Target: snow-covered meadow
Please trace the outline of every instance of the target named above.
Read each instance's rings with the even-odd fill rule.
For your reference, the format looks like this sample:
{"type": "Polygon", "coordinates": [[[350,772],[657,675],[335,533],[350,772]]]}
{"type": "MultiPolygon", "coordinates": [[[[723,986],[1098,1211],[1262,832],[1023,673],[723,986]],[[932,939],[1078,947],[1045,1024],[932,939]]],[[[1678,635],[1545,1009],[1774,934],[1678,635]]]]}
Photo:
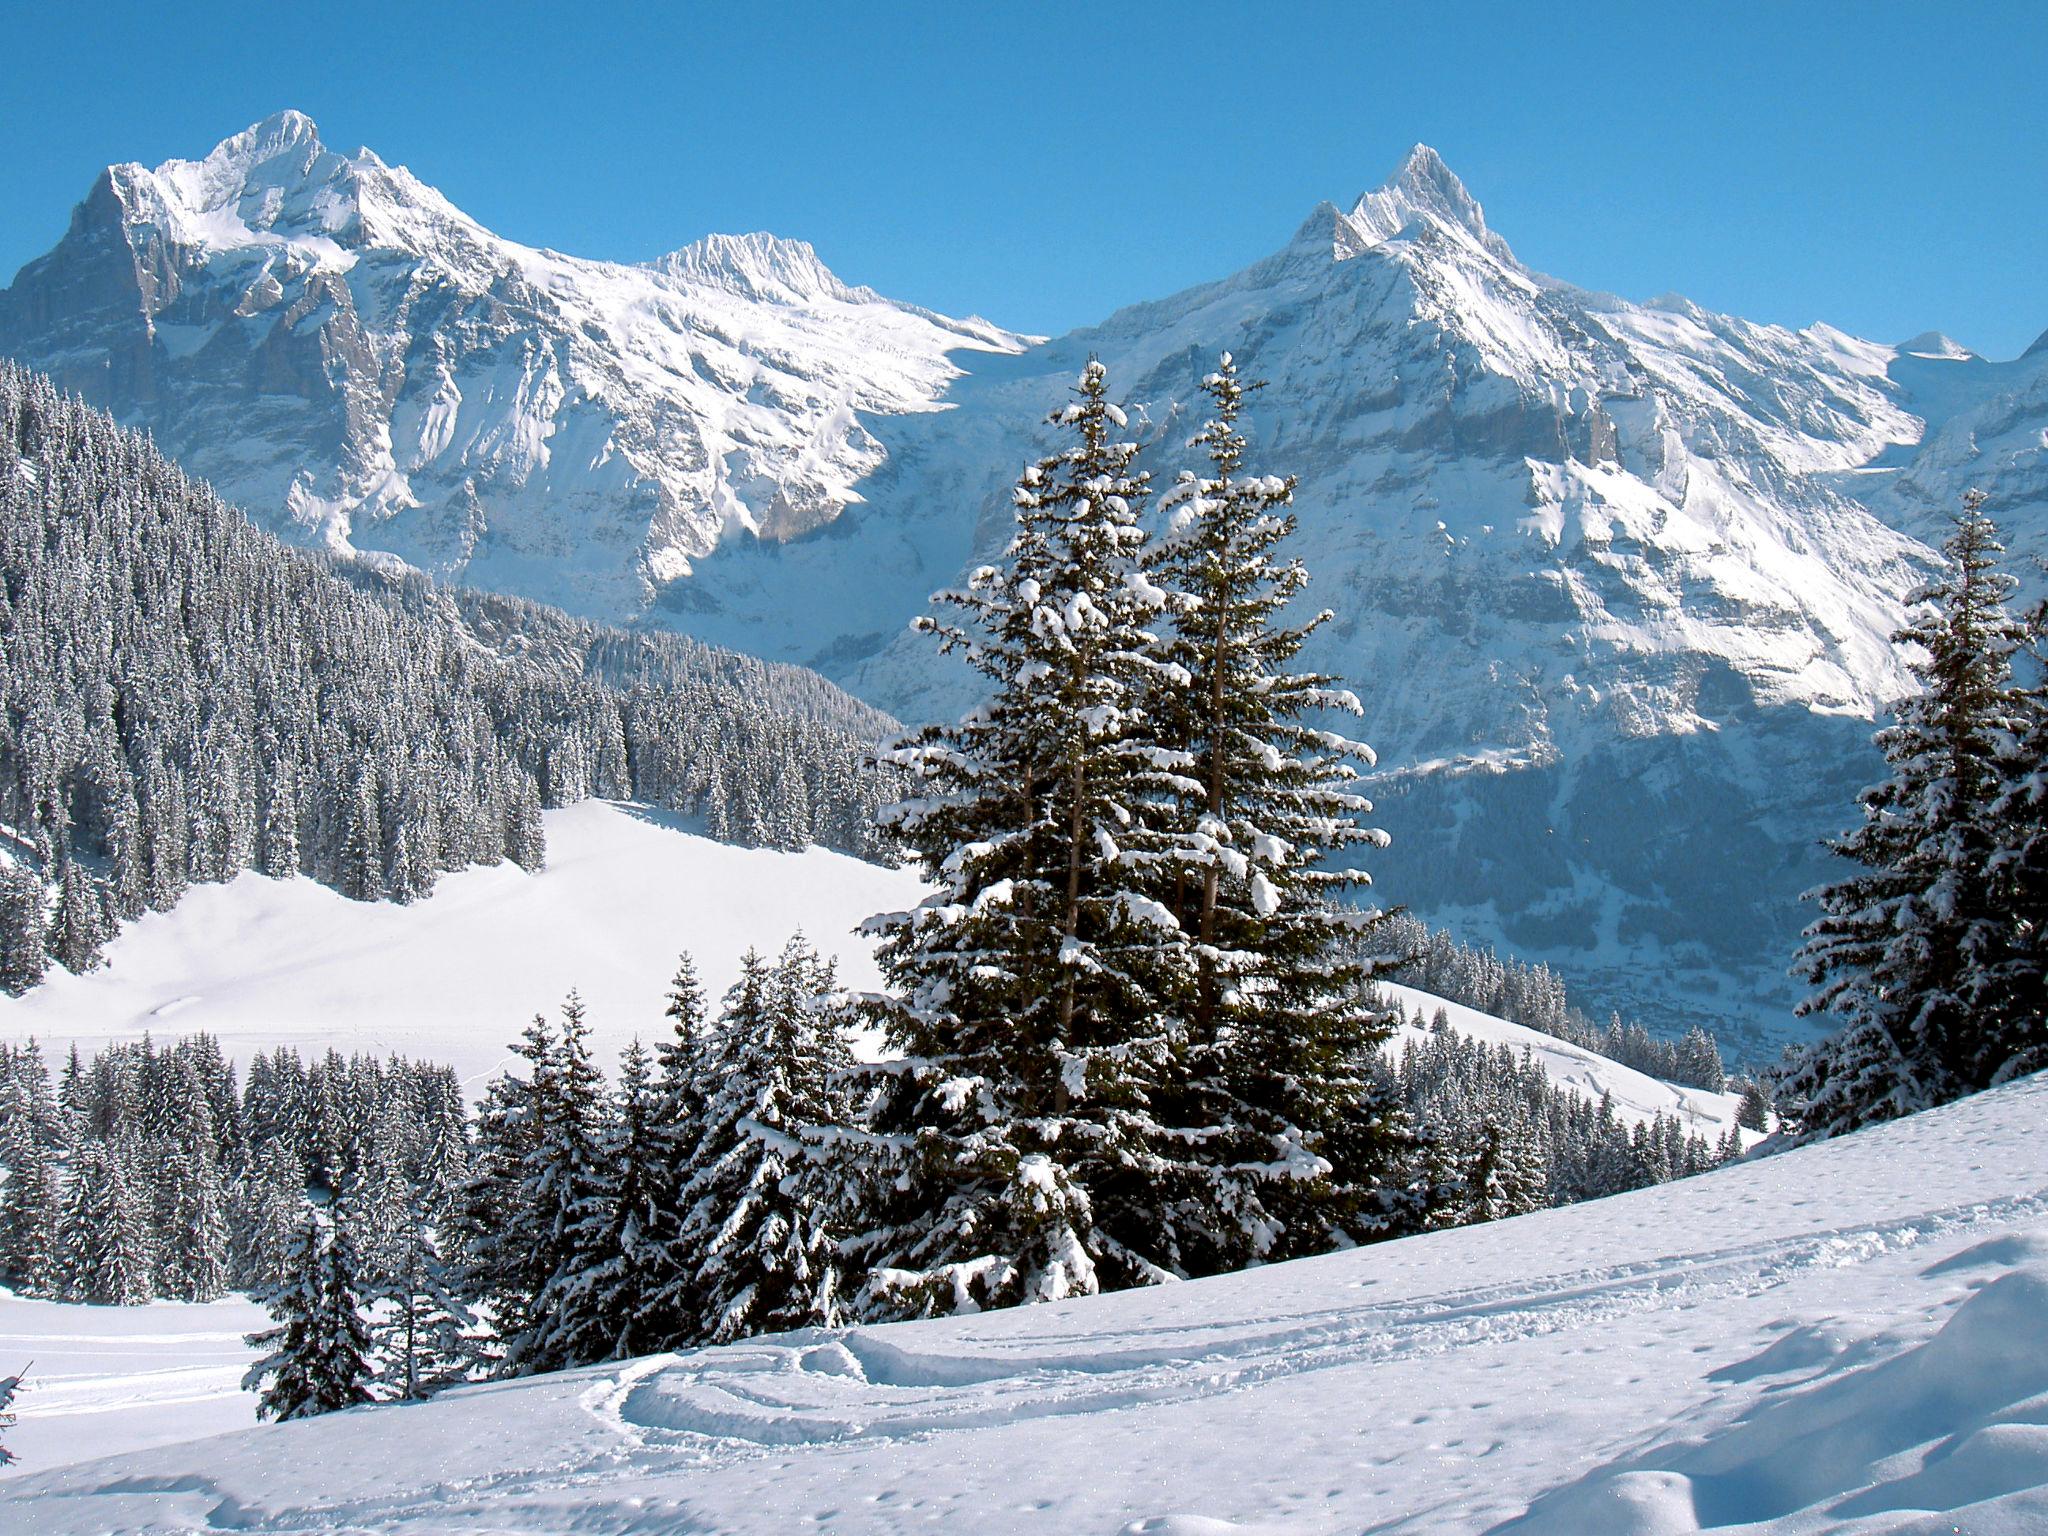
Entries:
{"type": "Polygon", "coordinates": [[[806,1333],[459,1391],[421,1407],[375,1408],[35,1472],[10,1482],[0,1528],[46,1536],[150,1530],[756,1532],[1338,1533],[1504,1530],[1572,1536],[1711,1531],[2022,1534],[2048,1528],[2048,1151],[2040,1137],[2048,1080],[2038,1077],[1884,1128],[1600,1202],[1182,1285],[946,1321],[806,1333]]]}
{"type": "Polygon", "coordinates": [[[476,1093],[535,1011],[553,1011],[572,987],[584,996],[599,1056],[606,1061],[635,1034],[650,1042],[665,1028],[662,1000],[680,950],[692,951],[713,999],[737,978],[740,957],[750,945],[772,955],[799,925],[822,953],[836,957],[848,986],[876,985],[871,949],[852,929],[871,913],[916,902],[917,878],[819,848],[797,853],[733,847],[696,835],[670,814],[602,800],[546,812],[550,857],[538,875],[508,864],[447,874],[428,897],[410,906],[352,902],[308,878],[278,881],[247,871],[228,884],[195,886],[170,913],[151,913],[125,928],[106,950],[106,965],[82,977],[52,969],[51,979],[23,998],[0,997],[0,1039],[39,1038],[53,1069],[74,1040],[86,1051],[151,1030],[159,1039],[206,1030],[241,1062],[274,1046],[400,1054],[452,1064],[476,1093]]]}

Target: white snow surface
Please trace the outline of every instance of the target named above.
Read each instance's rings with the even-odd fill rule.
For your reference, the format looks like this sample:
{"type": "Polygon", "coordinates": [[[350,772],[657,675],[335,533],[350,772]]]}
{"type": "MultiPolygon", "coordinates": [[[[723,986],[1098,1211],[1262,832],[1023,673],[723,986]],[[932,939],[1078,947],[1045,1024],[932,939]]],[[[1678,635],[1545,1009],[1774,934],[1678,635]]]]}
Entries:
{"type": "Polygon", "coordinates": [[[864,988],[878,983],[870,942],[851,931],[870,914],[916,902],[917,876],[818,848],[796,853],[733,847],[696,835],[671,814],[603,800],[545,812],[550,858],[537,875],[508,864],[445,875],[430,896],[409,906],[352,902],[308,878],[278,881],[247,871],[230,883],[194,887],[170,913],[152,913],[127,926],[107,948],[105,966],[80,977],[61,971],[21,999],[0,998],[0,1039],[38,1037],[54,1069],[74,1040],[87,1052],[111,1040],[211,1031],[238,1062],[276,1045],[405,1055],[452,1064],[474,1094],[536,1011],[552,1014],[572,987],[588,1006],[594,1046],[606,1063],[634,1034],[650,1045],[668,1029],[662,1003],[680,951],[690,950],[713,1003],[738,976],[740,958],[750,945],[772,955],[799,926],[822,953],[838,958],[843,983],[864,988]]]}
{"type": "MultiPolygon", "coordinates": [[[[255,1424],[254,1397],[241,1390],[242,1377],[254,1356],[244,1341],[250,1331],[270,1325],[265,1310],[241,1296],[200,1304],[163,1301],[140,1307],[88,1306],[21,1297],[0,1287],[0,1367],[8,1376],[30,1366],[21,1421],[5,1437],[20,1462],[0,1471],[0,1478],[89,1457],[176,1443],[255,1424]]],[[[0,1493],[0,1529],[8,1529],[7,1496],[0,1493]]]]}
{"type": "Polygon", "coordinates": [[[2048,1526],[2048,1150],[2040,1135],[2048,1084],[2040,1076],[1903,1123],[1601,1202],[1188,1284],[924,1324],[809,1332],[456,1392],[422,1407],[374,1408],[32,1472],[9,1481],[0,1528],[40,1536],[214,1530],[317,1532],[1032,1532],[1143,1536],[1510,1531],[1559,1536],[1844,1532],[2020,1536],[2048,1526]]]}

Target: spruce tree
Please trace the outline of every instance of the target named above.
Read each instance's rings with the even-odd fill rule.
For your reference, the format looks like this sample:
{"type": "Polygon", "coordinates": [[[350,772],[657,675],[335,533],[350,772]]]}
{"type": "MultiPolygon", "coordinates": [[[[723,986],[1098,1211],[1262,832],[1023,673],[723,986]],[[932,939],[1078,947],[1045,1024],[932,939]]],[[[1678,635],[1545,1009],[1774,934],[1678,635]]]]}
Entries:
{"type": "Polygon", "coordinates": [[[0,1081],[0,1184],[0,1281],[24,1296],[50,1296],[56,1294],[60,1264],[59,1223],[61,1199],[56,1172],[38,1129],[27,1085],[11,1077],[0,1081]]]}
{"type": "Polygon", "coordinates": [[[1841,1033],[1811,1050],[1784,1082],[1784,1095],[1800,1103],[1805,1133],[1828,1136],[1946,1102],[1989,1085],[2003,1066],[1978,1033],[1985,986],[2008,961],[2014,935],[2013,915],[2002,900],[1992,862],[2001,842],[1994,808],[2001,786],[2000,749],[2023,726],[2022,706],[2012,682],[2012,657],[2024,634],[2003,607],[2013,582],[1998,569],[1998,533],[1973,493],[1943,547],[1945,569],[1913,595],[1920,611],[1896,636],[1925,691],[1899,703],[1894,723],[1875,735],[1892,775],[1861,795],[1864,823],[1829,846],[1861,868],[1853,875],[1809,894],[1822,909],[1797,959],[1796,972],[1819,987],[1799,1007],[1804,1014],[1832,1011],[1847,1020],[1841,1033]]]}
{"type": "Polygon", "coordinates": [[[657,1101],[644,1051],[636,1038],[623,1055],[619,1085],[609,1114],[603,1117],[589,1183],[577,1206],[563,1268],[543,1298],[550,1356],[572,1364],[622,1358],[665,1348],[677,1338],[677,1321],[665,1314],[659,1301],[679,1214],[665,1196],[660,1141],[656,1131],[657,1101]]]}
{"type": "Polygon", "coordinates": [[[532,1100],[541,1113],[519,1165],[515,1200],[517,1238],[532,1249],[519,1263],[524,1273],[540,1279],[529,1298],[515,1291],[512,1300],[526,1302],[523,1311],[495,1318],[505,1342],[505,1370],[516,1375],[589,1363],[590,1338],[570,1302],[583,1291],[588,1273],[606,1258],[589,1217],[599,1191],[606,1106],[601,1075],[590,1057],[587,1025],[580,997],[572,991],[563,1006],[561,1031],[551,1044],[545,1092],[532,1100]]]}
{"type": "Polygon", "coordinates": [[[685,1245],[682,1228],[683,1194],[698,1172],[708,1090],[715,1070],[704,996],[692,956],[682,954],[672,979],[663,1012],[671,1030],[655,1049],[657,1068],[648,1119],[650,1204],[666,1214],[652,1262],[650,1308],[668,1332],[665,1346],[692,1338],[703,1307],[699,1257],[685,1245]]]}
{"type": "Polygon", "coordinates": [[[307,1177],[303,1161],[289,1144],[280,1140],[265,1145],[253,1165],[245,1170],[231,1197],[231,1265],[235,1286],[252,1291],[264,1291],[285,1282],[306,1208],[307,1177]]]}
{"type": "Polygon", "coordinates": [[[310,1209],[297,1234],[286,1283],[266,1299],[275,1326],[248,1335],[249,1346],[266,1352],[244,1375],[243,1390],[259,1391],[258,1417],[284,1421],[370,1403],[372,1343],[361,1312],[363,1303],[353,1252],[345,1231],[310,1209]]]}
{"type": "Polygon", "coordinates": [[[1296,527],[1292,479],[1247,472],[1241,417],[1249,391],[1228,352],[1203,383],[1216,412],[1194,441],[1210,458],[1206,474],[1185,473],[1163,500],[1171,519],[1149,562],[1172,624],[1148,704],[1151,735],[1174,777],[1167,792],[1141,815],[1155,834],[1135,843],[1175,923],[1163,940],[1185,949],[1193,983],[1176,1002],[1188,1025],[1168,1120],[1180,1129],[1182,1205],[1166,1219],[1182,1229],[1183,1261],[1207,1271],[1359,1240],[1386,1228],[1385,1186],[1402,1139],[1398,1110],[1376,1083],[1378,1053],[1394,1022],[1366,993],[1376,967],[1360,938],[1375,918],[1341,904],[1344,893],[1370,884],[1363,869],[1332,862],[1387,838],[1360,820],[1373,806],[1357,789],[1358,764],[1373,762],[1371,750],[1315,723],[1325,713],[1359,713],[1357,698],[1326,676],[1292,668],[1305,639],[1333,616],[1327,609],[1294,626],[1282,618],[1310,578],[1283,550],[1296,527]]]}
{"type": "Polygon", "coordinates": [[[0,857],[0,992],[19,995],[35,985],[43,978],[47,963],[47,894],[43,881],[30,869],[6,857],[0,857]]]}
{"type": "Polygon", "coordinates": [[[772,968],[753,950],[743,959],[741,977],[729,994],[719,1023],[716,1086],[707,1108],[696,1175],[684,1192],[683,1247],[700,1260],[698,1338],[715,1344],[758,1333],[834,1324],[840,1316],[840,1269],[833,1209],[803,1141],[840,1120],[833,1080],[852,1060],[829,1006],[834,968],[797,935],[772,968]]]}
{"type": "Polygon", "coordinates": [[[230,1279],[230,1232],[226,1190],[222,1181],[213,1112],[197,1066],[189,1057],[181,1059],[175,1079],[173,1133],[161,1143],[166,1154],[160,1173],[161,1238],[158,1246],[160,1295],[188,1301],[210,1301],[225,1293],[230,1279]]]}
{"type": "Polygon", "coordinates": [[[854,1249],[871,1267],[871,1310],[888,1316],[1052,1299],[1170,1277],[1156,1227],[1157,1132],[1148,1101],[1176,1045],[1178,1022],[1156,1007],[1177,956],[1158,942],[1174,922],[1123,856],[1139,810],[1163,781],[1141,710],[1155,659],[1159,593],[1141,569],[1140,510],[1149,489],[1099,363],[1088,364],[1073,402],[1053,417],[1074,445],[1025,469],[1014,493],[1017,529],[1001,564],[975,570],[964,589],[937,596],[965,620],[919,619],[919,626],[983,674],[991,697],[960,722],[911,735],[888,758],[917,777],[915,792],[884,817],[938,889],[917,908],[871,920],[890,991],[870,1008],[899,1060],[874,1073],[869,1207],[854,1249]]]}
{"type": "Polygon", "coordinates": [[[1975,1071],[1992,1084],[2048,1067],[2048,603],[2041,603],[2028,615],[2022,665],[2027,669],[2016,692],[2018,723],[2001,756],[2000,784],[1993,812],[1998,847],[1991,861],[1997,900],[2010,916],[2011,930],[2006,952],[1984,975],[1977,997],[1975,1071]]]}

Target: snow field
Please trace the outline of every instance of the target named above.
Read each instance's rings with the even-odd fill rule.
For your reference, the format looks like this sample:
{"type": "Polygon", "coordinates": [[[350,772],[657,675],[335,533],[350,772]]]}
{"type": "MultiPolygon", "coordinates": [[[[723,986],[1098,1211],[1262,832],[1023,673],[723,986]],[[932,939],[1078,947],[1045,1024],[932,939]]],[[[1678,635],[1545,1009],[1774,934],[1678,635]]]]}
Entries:
{"type": "Polygon", "coordinates": [[[917,877],[821,849],[792,853],[727,846],[692,834],[677,817],[633,805],[588,801],[546,813],[549,864],[535,876],[508,864],[445,875],[429,897],[409,906],[352,902],[310,879],[278,881],[248,871],[229,883],[194,887],[172,912],[147,914],[108,945],[106,966],[81,977],[61,972],[20,1000],[0,997],[0,1039],[38,1038],[54,1072],[73,1041],[86,1053],[115,1040],[211,1032],[244,1070],[253,1054],[284,1044],[313,1055],[327,1049],[399,1054],[453,1064],[473,1095],[507,1058],[505,1049],[536,1011],[553,1013],[571,988],[579,989],[589,1010],[595,1048],[604,1064],[636,1033],[650,1046],[667,1030],[662,1002],[680,950],[692,951],[713,1004],[738,976],[740,958],[751,944],[772,956],[799,924],[823,954],[839,959],[841,982],[861,989],[879,984],[870,947],[851,930],[871,913],[915,902],[917,877]]]}
{"type": "MultiPolygon", "coordinates": [[[[255,1424],[254,1397],[241,1391],[241,1378],[252,1356],[242,1337],[269,1321],[261,1308],[240,1296],[202,1304],[160,1302],[138,1308],[85,1306],[20,1297],[0,1287],[0,1375],[33,1366],[16,1407],[20,1421],[5,1437],[20,1463],[0,1471],[0,1478],[96,1456],[193,1439],[255,1424]]],[[[0,1496],[0,1529],[7,1525],[4,1496],[0,1496]]]]}

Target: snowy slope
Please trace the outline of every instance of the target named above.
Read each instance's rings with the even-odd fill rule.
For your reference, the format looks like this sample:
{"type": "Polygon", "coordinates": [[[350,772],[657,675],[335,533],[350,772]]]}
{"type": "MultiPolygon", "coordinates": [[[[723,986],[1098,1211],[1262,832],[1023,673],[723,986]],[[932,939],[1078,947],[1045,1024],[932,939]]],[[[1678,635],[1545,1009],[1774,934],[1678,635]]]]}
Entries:
{"type": "Polygon", "coordinates": [[[1707,1530],[2023,1533],[2048,1522],[2048,1148],[2038,1135],[2048,1084],[2038,1077],[1911,1121],[1681,1183],[1567,1209],[1152,1291],[924,1324],[803,1334],[458,1392],[421,1408],[374,1409],[33,1473],[10,1482],[0,1529],[58,1533],[259,1529],[317,1532],[794,1532],[1292,1533],[1528,1531],[1580,1536],[1707,1530]]]}
{"type": "Polygon", "coordinates": [[[838,281],[807,244],[760,235],[710,237],[645,266],[583,260],[496,237],[402,167],[327,148],[305,115],[285,111],[228,138],[201,160],[109,167],[79,206],[62,241],[0,296],[0,349],[153,432],[169,455],[287,535],[393,555],[432,571],[608,619],[633,615],[730,532],[779,539],[831,520],[882,455],[861,416],[927,410],[956,369],[953,350],[1013,350],[1022,340],[981,321],[955,321],[838,281]]]}
{"type": "Polygon", "coordinates": [[[1594,1101],[1608,1096],[1621,1119],[1643,1123],[1661,1114],[1679,1120],[1686,1130],[1715,1144],[1734,1123],[1740,1095],[1681,1086],[1658,1079],[1566,1041],[1410,987],[1381,983],[1381,991],[1400,1005],[1407,1021],[1388,1044],[1389,1052],[1398,1052],[1407,1041],[1425,1041],[1428,1027],[1440,1011],[1456,1033],[1532,1057],[1552,1083],[1594,1101]]]}
{"type": "Polygon", "coordinates": [[[509,864],[446,874],[429,897],[410,906],[351,902],[308,878],[281,882],[247,871],[228,884],[195,887],[171,913],[147,913],[108,945],[106,966],[82,977],[61,972],[19,1000],[0,997],[0,1038],[39,1037],[54,1064],[72,1040],[89,1050],[112,1039],[209,1031],[240,1061],[273,1045],[403,1053],[451,1064],[476,1088],[536,1011],[553,1011],[573,986],[588,1005],[594,1043],[606,1060],[635,1033],[650,1042],[667,1027],[660,1010],[679,950],[690,949],[713,999],[732,983],[748,945],[772,954],[800,925],[823,953],[837,956],[848,985],[875,985],[870,947],[851,930],[871,913],[916,900],[916,877],[818,848],[799,853],[733,847],[694,835],[669,813],[593,800],[547,813],[548,867],[532,876],[509,864]]]}

